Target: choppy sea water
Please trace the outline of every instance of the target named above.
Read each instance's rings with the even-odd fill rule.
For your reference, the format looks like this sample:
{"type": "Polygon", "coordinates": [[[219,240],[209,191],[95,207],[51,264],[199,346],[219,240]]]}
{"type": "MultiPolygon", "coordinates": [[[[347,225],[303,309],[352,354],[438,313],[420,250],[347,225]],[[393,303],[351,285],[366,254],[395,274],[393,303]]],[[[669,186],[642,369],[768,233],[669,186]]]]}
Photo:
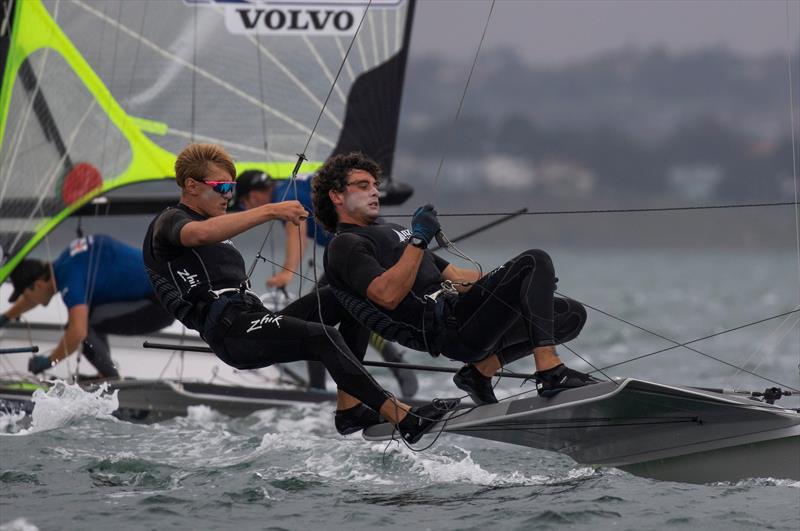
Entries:
{"type": "MultiPolygon", "coordinates": [[[[450,435],[441,436],[431,449],[417,453],[397,444],[369,443],[354,435],[343,439],[334,432],[331,404],[266,411],[241,419],[228,418],[205,408],[194,408],[188,417],[148,426],[119,422],[111,416],[115,399],[78,392],[60,398],[40,397],[32,417],[0,415],[0,526],[4,529],[370,529],[483,529],[489,526],[502,529],[697,529],[797,529],[800,524],[800,482],[761,477],[734,483],[695,485],[642,479],[614,469],[583,467],[558,454],[450,435]]],[[[792,251],[740,256],[735,253],[582,253],[553,251],[562,292],[673,339],[685,341],[782,312],[798,305],[797,265],[792,251]]],[[[694,345],[699,351],[789,385],[800,386],[797,318],[770,321],[694,345]]],[[[671,383],[760,389],[774,385],[683,348],[609,370],[610,376],[636,376],[671,383]]],[[[588,368],[582,357],[599,367],[663,348],[670,343],[591,310],[586,330],[561,354],[571,366],[588,368]]],[[[427,396],[454,396],[454,389],[447,375],[422,374],[420,383],[427,396]]],[[[497,386],[501,397],[530,389],[506,379],[497,386]]],[[[408,362],[446,364],[445,360],[408,355],[408,362]]],[[[499,264],[494,253],[479,257],[486,268],[499,264]]],[[[376,371],[389,388],[394,384],[385,372],[376,371]]],[[[529,370],[524,359],[511,369],[529,370]]]]}

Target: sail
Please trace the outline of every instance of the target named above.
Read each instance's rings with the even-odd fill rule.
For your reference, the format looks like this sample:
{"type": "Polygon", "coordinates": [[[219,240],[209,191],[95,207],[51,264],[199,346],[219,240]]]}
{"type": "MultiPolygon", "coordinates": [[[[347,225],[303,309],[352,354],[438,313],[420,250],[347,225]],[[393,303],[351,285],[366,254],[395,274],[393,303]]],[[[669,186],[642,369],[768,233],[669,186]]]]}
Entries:
{"type": "Polygon", "coordinates": [[[289,178],[301,152],[308,158],[300,172],[313,172],[331,154],[359,149],[377,159],[390,177],[413,8],[413,0],[295,0],[278,2],[262,0],[4,0],[0,42],[3,82],[0,94],[0,246],[3,253],[0,280],[57,224],[92,199],[112,189],[142,181],[173,178],[174,156],[190,141],[213,142],[224,146],[237,162],[237,169],[260,168],[276,178],[289,178]]]}

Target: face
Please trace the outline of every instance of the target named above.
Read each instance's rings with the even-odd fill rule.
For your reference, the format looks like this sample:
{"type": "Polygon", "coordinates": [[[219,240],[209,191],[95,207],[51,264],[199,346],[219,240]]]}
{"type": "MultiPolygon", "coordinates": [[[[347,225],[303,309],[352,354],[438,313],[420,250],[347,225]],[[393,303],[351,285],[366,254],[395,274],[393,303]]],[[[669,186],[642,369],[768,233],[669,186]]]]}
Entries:
{"type": "Polygon", "coordinates": [[[348,176],[344,192],[328,192],[338,214],[340,222],[361,225],[368,225],[372,223],[378,218],[380,209],[379,200],[379,192],[376,179],[368,172],[356,169],[351,171],[348,176]]]}
{"type": "Polygon", "coordinates": [[[49,280],[38,279],[23,291],[24,296],[30,301],[38,305],[48,305],[55,291],[51,289],[51,281],[49,280]]]}
{"type": "Polygon", "coordinates": [[[247,210],[270,203],[272,198],[272,187],[267,189],[258,189],[252,190],[243,198],[242,203],[247,210]]]}
{"type": "Polygon", "coordinates": [[[214,185],[207,183],[212,182],[233,182],[231,175],[221,168],[214,164],[210,164],[210,169],[204,179],[199,179],[190,178],[185,181],[184,191],[190,198],[191,204],[189,205],[207,217],[215,217],[226,213],[228,203],[233,195],[233,191],[222,193],[214,190],[214,185]]]}

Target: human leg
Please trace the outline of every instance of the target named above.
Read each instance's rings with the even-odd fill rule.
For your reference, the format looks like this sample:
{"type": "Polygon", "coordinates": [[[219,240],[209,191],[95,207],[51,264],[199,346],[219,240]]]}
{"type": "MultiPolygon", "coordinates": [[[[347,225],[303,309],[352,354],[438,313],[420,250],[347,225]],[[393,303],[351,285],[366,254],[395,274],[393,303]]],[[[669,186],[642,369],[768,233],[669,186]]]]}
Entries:
{"type": "Polygon", "coordinates": [[[223,361],[240,369],[258,368],[273,364],[305,360],[317,360],[322,362],[340,389],[344,392],[365,404],[398,427],[408,441],[414,442],[432,425],[430,416],[441,418],[446,412],[437,413],[423,410],[424,414],[394,398],[380,386],[364,368],[359,359],[350,350],[338,330],[328,325],[308,322],[286,315],[278,315],[259,308],[244,308],[236,313],[230,313],[225,317],[230,321],[223,329],[212,325],[206,335],[212,348],[223,361]],[[424,415],[426,423],[417,422],[424,415]],[[408,419],[409,412],[413,418],[408,419]]]}
{"type": "MultiPolygon", "coordinates": [[[[369,339],[370,344],[381,356],[385,361],[395,363],[404,363],[402,350],[395,344],[387,341],[375,333],[371,333],[369,339]]],[[[418,389],[418,384],[416,376],[412,370],[393,367],[389,369],[395,377],[400,387],[402,397],[407,398],[413,397],[416,393],[418,389]]]]}
{"type": "Polygon", "coordinates": [[[110,355],[110,351],[107,336],[99,333],[94,329],[90,327],[88,331],[87,335],[82,344],[82,353],[87,360],[95,367],[101,377],[117,379],[120,377],[119,373],[110,355]]]}
{"type": "Polygon", "coordinates": [[[174,319],[161,306],[155,299],[144,299],[140,300],[110,303],[91,307],[90,311],[87,336],[83,342],[82,353],[104,378],[120,378],[119,373],[111,357],[108,339],[108,334],[123,335],[135,335],[155,332],[169,325],[174,319]]]}
{"type": "MultiPolygon", "coordinates": [[[[578,302],[553,296],[556,280],[552,260],[544,251],[532,250],[523,253],[482,278],[468,293],[459,297],[454,313],[459,324],[458,339],[474,351],[495,352],[479,360],[472,360],[472,366],[466,366],[453,378],[458,387],[468,392],[476,402],[483,403],[495,401],[490,378],[506,363],[532,353],[539,375],[546,375],[550,371],[563,372],[563,365],[555,350],[555,345],[573,338],[579,333],[586,319],[585,309],[578,302]]],[[[582,374],[570,369],[572,376],[582,374]]],[[[571,379],[571,383],[578,383],[577,377],[571,379]]],[[[583,385],[592,382],[585,378],[583,385]]]]}
{"type": "MultiPolygon", "coordinates": [[[[332,326],[339,325],[339,330],[346,344],[359,360],[363,360],[366,350],[369,333],[361,324],[356,322],[341,306],[329,287],[322,286],[299,298],[280,311],[279,314],[294,317],[306,321],[321,323],[332,326]]],[[[325,367],[320,362],[308,360],[309,386],[318,389],[325,389],[325,367]]]]}

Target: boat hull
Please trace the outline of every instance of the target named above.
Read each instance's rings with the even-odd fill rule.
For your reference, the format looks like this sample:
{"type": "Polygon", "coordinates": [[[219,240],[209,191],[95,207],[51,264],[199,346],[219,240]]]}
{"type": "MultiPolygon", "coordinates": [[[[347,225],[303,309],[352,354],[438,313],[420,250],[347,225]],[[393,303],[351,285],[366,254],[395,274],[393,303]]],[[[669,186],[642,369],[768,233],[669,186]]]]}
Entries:
{"type": "MultiPolygon", "coordinates": [[[[121,380],[108,382],[108,392],[118,391],[119,408],[114,414],[120,419],[135,422],[152,423],[187,415],[189,408],[195,406],[206,406],[222,414],[234,417],[246,416],[260,410],[332,401],[336,399],[336,393],[295,389],[274,389],[231,386],[194,382],[182,382],[159,380],[121,380]]],[[[13,382],[0,382],[0,410],[30,412],[33,408],[32,398],[33,386],[29,385],[22,386],[13,382]]],[[[97,390],[97,384],[84,385],[87,391],[97,390]]]]}
{"type": "MultiPolygon", "coordinates": [[[[617,382],[607,382],[563,392],[551,398],[529,397],[483,406],[453,416],[441,427],[448,432],[563,453],[582,464],[617,467],[637,475],[659,479],[701,483],[757,477],[800,479],[800,413],[741,397],[632,379],[617,382]]],[[[387,435],[378,427],[364,432],[367,439],[385,439],[387,435]]]]}

